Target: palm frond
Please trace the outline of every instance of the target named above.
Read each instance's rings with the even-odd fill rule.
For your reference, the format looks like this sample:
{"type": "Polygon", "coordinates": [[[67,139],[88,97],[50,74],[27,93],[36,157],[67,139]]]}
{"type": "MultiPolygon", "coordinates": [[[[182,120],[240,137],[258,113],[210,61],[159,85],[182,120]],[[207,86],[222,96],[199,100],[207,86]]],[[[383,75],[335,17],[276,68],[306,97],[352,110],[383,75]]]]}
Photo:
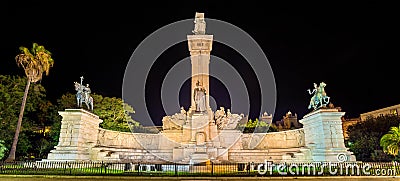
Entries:
{"type": "Polygon", "coordinates": [[[38,45],[37,43],[33,43],[31,50],[25,47],[21,47],[19,48],[21,52],[20,54],[19,54],[15,57],[16,61],[16,63],[24,69],[26,75],[29,79],[30,81],[35,82],[36,82],[42,79],[42,75],[44,72],[47,76],[49,73],[50,68],[54,65],[54,60],[52,59],[50,51],[46,50],[44,46],[38,45]]]}
{"type": "Polygon", "coordinates": [[[390,130],[387,134],[383,135],[380,141],[380,146],[382,147],[384,152],[395,156],[399,154],[400,140],[400,124],[399,127],[391,127],[390,130]]]}

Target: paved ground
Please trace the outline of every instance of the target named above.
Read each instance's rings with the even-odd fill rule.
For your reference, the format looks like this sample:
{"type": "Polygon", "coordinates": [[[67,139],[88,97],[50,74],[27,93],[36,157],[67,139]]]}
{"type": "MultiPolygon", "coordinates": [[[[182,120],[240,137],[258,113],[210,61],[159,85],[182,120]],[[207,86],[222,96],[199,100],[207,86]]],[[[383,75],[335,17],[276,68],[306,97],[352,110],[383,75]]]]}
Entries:
{"type": "Polygon", "coordinates": [[[0,180],[3,181],[54,181],[74,181],[78,180],[91,181],[95,181],[108,180],[112,181],[131,180],[151,181],[158,180],[178,180],[189,181],[194,180],[199,181],[215,181],[234,180],[238,181],[255,180],[267,180],[271,181],[284,180],[299,180],[303,181],[312,180],[346,180],[350,181],[355,180],[383,180],[400,180],[400,176],[393,177],[377,176],[378,177],[370,176],[344,176],[322,177],[130,177],[108,176],[51,176],[29,175],[0,175],[0,180]]]}

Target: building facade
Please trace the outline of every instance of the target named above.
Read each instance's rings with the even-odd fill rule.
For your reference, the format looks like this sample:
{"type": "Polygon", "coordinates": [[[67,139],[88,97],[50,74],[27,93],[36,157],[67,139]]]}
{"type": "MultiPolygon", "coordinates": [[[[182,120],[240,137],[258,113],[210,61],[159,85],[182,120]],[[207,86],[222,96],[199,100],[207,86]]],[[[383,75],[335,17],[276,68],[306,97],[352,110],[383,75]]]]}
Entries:
{"type": "Polygon", "coordinates": [[[346,118],[342,117],[342,121],[343,135],[345,140],[347,140],[349,138],[349,134],[348,130],[349,126],[355,125],[356,124],[361,121],[360,117],[356,118],[346,118]]]}
{"type": "Polygon", "coordinates": [[[364,121],[369,118],[373,118],[381,116],[390,115],[394,115],[398,116],[398,112],[400,111],[400,104],[396,105],[380,109],[372,111],[365,113],[360,114],[360,117],[362,121],[364,121]]]}
{"type": "Polygon", "coordinates": [[[292,114],[291,111],[288,111],[284,117],[283,115],[283,117],[280,121],[276,121],[275,124],[278,130],[280,131],[284,131],[293,129],[297,129],[302,128],[302,124],[298,122],[297,114],[292,114]]]}

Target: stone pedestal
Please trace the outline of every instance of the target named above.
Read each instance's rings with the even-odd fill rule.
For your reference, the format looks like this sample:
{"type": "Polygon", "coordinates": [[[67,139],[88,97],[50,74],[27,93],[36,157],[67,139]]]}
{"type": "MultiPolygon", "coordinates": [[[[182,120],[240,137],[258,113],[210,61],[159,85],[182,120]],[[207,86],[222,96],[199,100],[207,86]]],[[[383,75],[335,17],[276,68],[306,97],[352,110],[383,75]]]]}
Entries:
{"type": "Polygon", "coordinates": [[[91,161],[90,152],[91,148],[97,144],[98,137],[99,125],[102,121],[98,116],[92,113],[82,109],[67,109],[64,111],[60,111],[59,113],[62,117],[60,135],[58,144],[55,149],[50,151],[46,161],[91,161]]]}
{"type": "Polygon", "coordinates": [[[303,117],[299,122],[303,124],[304,131],[305,137],[305,143],[306,147],[310,149],[313,162],[314,161],[329,161],[333,162],[344,161],[356,161],[354,155],[345,147],[343,134],[341,117],[346,113],[344,112],[340,112],[336,109],[319,109],[308,114],[303,117]]]}
{"type": "Polygon", "coordinates": [[[217,127],[213,123],[212,116],[212,112],[205,112],[201,113],[194,113],[188,117],[188,122],[182,128],[182,139],[185,143],[180,147],[173,149],[173,160],[177,162],[188,163],[197,163],[204,162],[217,155],[216,145],[220,146],[219,145],[217,127]]]}
{"type": "Polygon", "coordinates": [[[207,129],[208,127],[209,122],[208,115],[206,114],[193,114],[191,118],[191,136],[192,139],[191,140],[196,142],[197,145],[203,144],[208,141],[209,141],[209,130],[207,129]]]}

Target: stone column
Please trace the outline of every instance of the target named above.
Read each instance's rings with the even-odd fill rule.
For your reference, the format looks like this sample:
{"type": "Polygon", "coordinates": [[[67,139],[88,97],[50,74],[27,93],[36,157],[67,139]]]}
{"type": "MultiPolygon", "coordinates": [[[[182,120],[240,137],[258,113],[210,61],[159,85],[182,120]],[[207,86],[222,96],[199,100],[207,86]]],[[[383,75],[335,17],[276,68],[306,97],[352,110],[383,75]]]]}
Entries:
{"type": "Polygon", "coordinates": [[[213,35],[187,35],[189,49],[191,57],[192,72],[191,85],[191,106],[189,110],[189,114],[191,114],[195,111],[196,107],[194,100],[194,89],[198,80],[203,84],[202,85],[206,90],[206,110],[211,111],[209,104],[209,72],[210,54],[212,47],[213,35]]]}
{"type": "Polygon", "coordinates": [[[90,161],[90,149],[97,144],[98,137],[99,125],[102,121],[98,116],[92,113],[82,109],[67,109],[64,111],[59,111],[59,113],[62,117],[60,133],[59,142],[55,149],[50,151],[48,155],[48,161],[90,161]]]}
{"type": "Polygon", "coordinates": [[[319,109],[308,114],[303,117],[299,122],[303,124],[304,131],[305,135],[305,145],[311,150],[311,154],[313,161],[329,161],[333,162],[344,161],[356,161],[355,157],[352,152],[348,151],[348,148],[345,147],[343,134],[341,117],[346,113],[344,112],[340,112],[336,109],[319,109]],[[338,160],[338,155],[342,155],[340,159],[347,158],[344,160],[338,160]]]}

